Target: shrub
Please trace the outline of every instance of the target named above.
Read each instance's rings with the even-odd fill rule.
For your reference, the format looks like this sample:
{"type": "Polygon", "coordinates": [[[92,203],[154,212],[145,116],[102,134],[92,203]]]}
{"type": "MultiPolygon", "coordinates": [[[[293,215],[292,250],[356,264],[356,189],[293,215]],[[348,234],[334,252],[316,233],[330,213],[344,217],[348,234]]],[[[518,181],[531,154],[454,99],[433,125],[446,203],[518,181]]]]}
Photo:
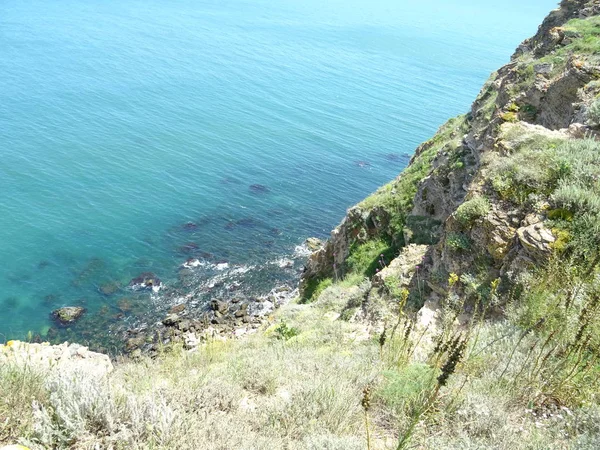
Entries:
{"type": "Polygon", "coordinates": [[[512,111],[509,111],[502,114],[501,117],[505,122],[508,122],[513,123],[518,122],[518,117],[517,113],[512,111]]]}
{"type": "Polygon", "coordinates": [[[375,393],[375,397],[389,408],[396,420],[402,421],[415,414],[415,410],[420,407],[431,390],[435,379],[434,375],[434,371],[429,365],[423,364],[412,364],[395,371],[388,371],[384,372],[384,381],[382,385],[375,393]]]}
{"type": "Polygon", "coordinates": [[[474,221],[486,215],[490,209],[490,202],[484,197],[474,197],[459,206],[454,214],[457,221],[464,227],[470,226],[474,221]]]}
{"type": "Polygon", "coordinates": [[[471,241],[468,236],[462,233],[457,233],[453,232],[447,234],[446,241],[446,245],[451,249],[455,251],[461,251],[468,250],[471,246],[471,241]]]}
{"type": "Polygon", "coordinates": [[[596,99],[591,105],[588,111],[588,118],[590,125],[597,127],[600,126],[600,99],[596,99]]]}
{"type": "Polygon", "coordinates": [[[273,331],[274,335],[277,339],[284,340],[288,340],[298,335],[301,332],[297,328],[293,327],[289,327],[286,322],[281,322],[273,331]]]}
{"type": "Polygon", "coordinates": [[[44,387],[45,374],[28,366],[18,367],[10,364],[2,363],[0,367],[0,444],[16,437],[29,435],[32,427],[31,401],[44,401],[47,397],[47,393],[44,387]]]}

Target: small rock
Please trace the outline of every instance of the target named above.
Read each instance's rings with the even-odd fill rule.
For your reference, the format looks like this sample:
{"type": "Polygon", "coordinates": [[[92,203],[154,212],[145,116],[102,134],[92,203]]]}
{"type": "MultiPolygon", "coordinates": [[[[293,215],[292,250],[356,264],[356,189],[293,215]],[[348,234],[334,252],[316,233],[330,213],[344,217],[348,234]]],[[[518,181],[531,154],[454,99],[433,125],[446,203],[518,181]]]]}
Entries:
{"type": "Polygon", "coordinates": [[[149,272],[145,272],[134,278],[129,282],[129,287],[134,290],[152,290],[156,293],[160,289],[162,285],[161,280],[153,273],[149,272]]]}
{"type": "Polygon", "coordinates": [[[200,339],[193,333],[189,333],[185,335],[184,334],[183,340],[184,338],[184,347],[189,350],[191,350],[197,347],[200,343],[200,339]]]}
{"type": "Polygon", "coordinates": [[[308,238],[305,242],[306,247],[310,250],[314,252],[315,251],[317,251],[322,248],[324,244],[321,240],[317,238],[311,237],[312,238],[308,238]]]}
{"type": "Polygon", "coordinates": [[[179,322],[178,325],[177,324],[179,330],[183,331],[187,331],[190,329],[191,325],[191,321],[188,319],[184,319],[179,322]]]}
{"type": "Polygon", "coordinates": [[[100,284],[99,290],[102,294],[106,296],[110,296],[118,292],[121,287],[119,283],[117,282],[108,282],[101,285],[100,284]]]}
{"type": "Polygon", "coordinates": [[[218,300],[212,300],[210,304],[211,309],[218,312],[222,314],[226,313],[228,309],[228,306],[226,302],[218,300]]]}
{"type": "Polygon", "coordinates": [[[178,314],[184,311],[186,307],[187,306],[183,303],[181,303],[170,308],[168,312],[170,313],[168,314],[178,314]]]}
{"type": "Polygon", "coordinates": [[[162,323],[166,326],[176,326],[181,320],[181,318],[176,314],[169,314],[163,319],[162,323]]]}

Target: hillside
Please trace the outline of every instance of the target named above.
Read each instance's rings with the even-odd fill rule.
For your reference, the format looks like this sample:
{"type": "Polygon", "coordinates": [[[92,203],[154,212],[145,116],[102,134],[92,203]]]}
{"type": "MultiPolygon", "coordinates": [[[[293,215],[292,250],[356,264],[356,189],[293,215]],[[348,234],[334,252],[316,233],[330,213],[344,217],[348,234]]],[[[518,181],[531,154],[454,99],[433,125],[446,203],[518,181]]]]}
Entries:
{"type": "Polygon", "coordinates": [[[189,352],[180,344],[164,346],[153,360],[146,356],[110,362],[82,347],[13,343],[0,347],[0,444],[22,443],[30,448],[119,449],[492,449],[591,449],[600,448],[600,286],[598,278],[600,250],[600,1],[566,0],[544,20],[536,35],[521,44],[508,64],[491,75],[468,113],[448,121],[433,138],[418,147],[408,167],[397,178],[352,208],[328,240],[309,257],[300,287],[300,297],[273,313],[257,332],[230,341],[204,334],[204,342],[189,352]],[[94,360],[102,361],[102,370],[92,370],[94,360]]]}

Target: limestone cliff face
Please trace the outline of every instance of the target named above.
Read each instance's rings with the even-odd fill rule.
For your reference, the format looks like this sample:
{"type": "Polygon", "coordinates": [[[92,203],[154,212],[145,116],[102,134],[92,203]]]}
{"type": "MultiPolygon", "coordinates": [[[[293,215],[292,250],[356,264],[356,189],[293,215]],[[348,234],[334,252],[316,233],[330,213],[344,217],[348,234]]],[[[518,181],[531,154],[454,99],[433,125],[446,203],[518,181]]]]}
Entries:
{"type": "Polygon", "coordinates": [[[519,161],[514,158],[526,146],[535,157],[535,143],[542,142],[551,147],[572,139],[597,138],[599,133],[600,57],[594,50],[600,39],[600,1],[566,0],[543,21],[536,35],[521,44],[509,63],[492,75],[473,104],[470,112],[445,124],[432,139],[419,147],[406,170],[396,179],[351,209],[325,245],[310,256],[300,287],[306,290],[310,284],[327,277],[341,278],[348,269],[347,260],[353,249],[372,239],[384,239],[400,258],[404,258],[403,248],[410,244],[428,245],[421,274],[428,287],[428,296],[433,299],[444,294],[449,274],[476,274],[480,278],[514,277],[525,268],[543,262],[552,252],[557,236],[547,224],[548,212],[553,208],[551,196],[543,189],[523,189],[515,193],[509,177],[511,169],[519,161]]]}

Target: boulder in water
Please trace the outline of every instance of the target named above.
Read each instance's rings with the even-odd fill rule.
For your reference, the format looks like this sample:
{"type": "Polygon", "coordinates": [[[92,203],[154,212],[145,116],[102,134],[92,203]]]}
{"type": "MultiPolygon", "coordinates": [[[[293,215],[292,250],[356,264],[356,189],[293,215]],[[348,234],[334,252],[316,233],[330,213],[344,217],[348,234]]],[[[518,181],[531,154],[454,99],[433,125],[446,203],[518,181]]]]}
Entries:
{"type": "Polygon", "coordinates": [[[64,307],[54,310],[51,315],[57,322],[64,326],[69,325],[73,323],[79,319],[85,312],[85,308],[81,307],[71,306],[67,306],[69,307],[64,307]]]}
{"type": "Polygon", "coordinates": [[[162,285],[161,281],[154,273],[150,272],[144,272],[130,281],[129,286],[132,289],[137,291],[142,290],[151,290],[155,291],[159,290],[162,285]]]}

